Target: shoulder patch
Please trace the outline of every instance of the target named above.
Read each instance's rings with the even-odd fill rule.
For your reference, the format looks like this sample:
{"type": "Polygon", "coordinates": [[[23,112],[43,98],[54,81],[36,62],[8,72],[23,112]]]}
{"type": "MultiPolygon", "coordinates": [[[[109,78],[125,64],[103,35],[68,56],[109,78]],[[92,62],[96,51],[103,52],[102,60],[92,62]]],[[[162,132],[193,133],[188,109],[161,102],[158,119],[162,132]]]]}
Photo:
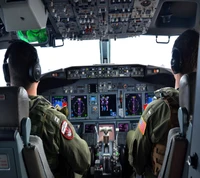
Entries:
{"type": "Polygon", "coordinates": [[[68,123],[66,123],[68,122],[64,120],[61,125],[61,133],[64,137],[65,138],[69,140],[72,140],[74,137],[72,129],[68,123]]]}
{"type": "Polygon", "coordinates": [[[143,118],[142,116],[138,124],[138,127],[139,129],[142,134],[143,135],[144,135],[146,128],[146,123],[143,118]]]}

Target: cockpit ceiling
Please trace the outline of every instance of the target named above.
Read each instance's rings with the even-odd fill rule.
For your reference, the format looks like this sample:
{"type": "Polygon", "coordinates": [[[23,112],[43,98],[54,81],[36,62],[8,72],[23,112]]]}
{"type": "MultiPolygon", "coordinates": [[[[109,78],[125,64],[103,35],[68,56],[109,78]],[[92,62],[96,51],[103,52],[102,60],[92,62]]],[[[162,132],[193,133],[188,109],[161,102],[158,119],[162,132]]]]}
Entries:
{"type": "Polygon", "coordinates": [[[55,23],[60,33],[66,38],[78,40],[102,39],[113,39],[130,37],[140,35],[177,35],[186,29],[191,28],[197,28],[198,2],[192,1],[184,1],[142,0],[84,0],[62,1],[47,1],[49,13],[52,18],[50,23],[55,23]]]}
{"type": "MultiPolygon", "coordinates": [[[[174,35],[178,35],[188,28],[192,28],[199,29],[199,0],[173,0],[169,1],[165,0],[43,0],[45,9],[48,13],[46,29],[51,38],[60,39],[83,40],[87,40],[98,39],[102,40],[123,38],[136,36],[139,35],[166,35],[170,36],[174,35]]],[[[24,3],[27,1],[6,1],[7,5],[5,7],[9,6],[9,3],[24,3]]],[[[4,13],[2,17],[2,21],[5,22],[6,17],[4,13]]],[[[5,29],[0,32],[5,34],[5,29]]],[[[9,32],[15,33],[15,31],[9,30],[9,32]]],[[[18,30],[22,30],[19,25],[18,30]]],[[[11,38],[16,37],[13,34],[11,38]]],[[[0,37],[4,35],[1,34],[0,37]]],[[[39,20],[39,18],[35,21],[39,20]]]]}

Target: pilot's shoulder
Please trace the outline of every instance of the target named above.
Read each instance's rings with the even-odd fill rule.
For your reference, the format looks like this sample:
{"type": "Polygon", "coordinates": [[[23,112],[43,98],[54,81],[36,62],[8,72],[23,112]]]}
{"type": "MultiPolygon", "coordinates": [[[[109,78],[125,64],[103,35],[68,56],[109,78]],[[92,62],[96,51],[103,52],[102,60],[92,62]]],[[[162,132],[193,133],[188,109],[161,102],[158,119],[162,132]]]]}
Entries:
{"type": "Polygon", "coordinates": [[[60,135],[60,134],[67,140],[72,140],[76,135],[76,134],[75,130],[73,126],[70,122],[71,121],[68,121],[65,115],[59,111],[58,111],[53,107],[51,107],[47,109],[46,114],[46,120],[47,118],[48,122],[52,122],[51,123],[54,127],[56,129],[56,133],[60,135]]]}
{"type": "Polygon", "coordinates": [[[150,110],[156,111],[163,107],[163,105],[166,105],[166,103],[163,99],[159,98],[155,100],[154,100],[150,103],[148,104],[144,112],[146,111],[147,112],[150,110]]]}
{"type": "Polygon", "coordinates": [[[55,108],[56,107],[53,107],[51,103],[42,96],[38,96],[34,97],[30,97],[31,101],[30,101],[33,108],[35,104],[35,108],[33,109],[37,110],[34,112],[38,112],[39,111],[44,113],[44,115],[48,121],[48,122],[52,122],[53,124],[54,125],[60,127],[61,123],[64,121],[70,122],[66,119],[66,116],[55,108]]]}
{"type": "Polygon", "coordinates": [[[66,116],[62,113],[52,106],[51,106],[47,108],[46,112],[47,118],[54,122],[56,121],[56,123],[60,125],[63,121],[68,121],[69,122],[66,118],[66,116]],[[59,123],[58,121],[59,119],[59,123]]]}
{"type": "Polygon", "coordinates": [[[178,97],[179,95],[179,91],[176,89],[172,87],[163,87],[165,88],[161,88],[155,91],[154,92],[156,98],[164,97],[168,97],[166,96],[171,97],[178,97]]]}
{"type": "Polygon", "coordinates": [[[162,115],[170,112],[170,110],[168,106],[164,100],[160,98],[158,99],[157,99],[148,104],[148,105],[144,111],[142,115],[142,117],[146,120],[152,116],[154,115],[155,116],[156,114],[159,118],[160,117],[159,115],[162,115]]]}

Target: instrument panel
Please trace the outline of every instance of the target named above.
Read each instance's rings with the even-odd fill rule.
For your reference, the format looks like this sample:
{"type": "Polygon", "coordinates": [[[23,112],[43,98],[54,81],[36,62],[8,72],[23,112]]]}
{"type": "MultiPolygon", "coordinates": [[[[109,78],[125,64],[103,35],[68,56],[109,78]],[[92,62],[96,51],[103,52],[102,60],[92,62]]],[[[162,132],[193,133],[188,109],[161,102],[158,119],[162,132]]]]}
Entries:
{"type": "Polygon", "coordinates": [[[118,144],[125,145],[126,136],[127,132],[136,128],[136,127],[141,115],[149,103],[154,100],[154,91],[165,86],[173,86],[174,82],[172,74],[165,69],[156,67],[139,65],[104,65],[100,66],[88,66],[72,67],[47,73],[40,82],[39,93],[52,103],[53,106],[68,107],[69,112],[68,119],[73,125],[76,131],[82,138],[86,140],[89,146],[96,145],[98,141],[102,140],[103,133],[100,131],[102,127],[111,128],[112,131],[108,133],[111,141],[117,137],[118,144]],[[132,75],[132,72],[139,68],[140,74],[132,75]],[[108,72],[118,74],[116,75],[104,75],[109,73],[108,72]],[[99,71],[104,71],[103,75],[99,76],[99,71]],[[167,80],[163,81],[163,76],[164,75],[167,80]]]}
{"type": "Polygon", "coordinates": [[[147,104],[153,100],[154,90],[159,88],[158,86],[150,85],[143,83],[137,83],[132,79],[126,78],[125,80],[119,79],[107,80],[96,80],[84,81],[80,80],[73,84],[69,86],[64,86],[59,88],[53,89],[42,94],[48,99],[55,108],[57,105],[61,107],[67,106],[69,110],[69,119],[73,121],[74,120],[100,120],[117,119],[121,119],[128,118],[133,119],[140,116],[147,104]]]}

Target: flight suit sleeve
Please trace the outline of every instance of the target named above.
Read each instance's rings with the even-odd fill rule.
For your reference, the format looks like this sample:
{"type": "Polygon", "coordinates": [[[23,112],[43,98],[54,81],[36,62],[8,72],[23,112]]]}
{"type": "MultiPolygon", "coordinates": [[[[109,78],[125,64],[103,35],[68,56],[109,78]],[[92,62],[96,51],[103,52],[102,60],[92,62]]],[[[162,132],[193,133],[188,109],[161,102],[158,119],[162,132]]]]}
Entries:
{"type": "Polygon", "coordinates": [[[69,121],[63,120],[61,124],[60,139],[60,154],[67,158],[69,164],[72,168],[74,172],[82,175],[89,169],[91,161],[91,156],[89,148],[85,140],[81,139],[77,133],[75,131],[72,125],[69,121]],[[67,130],[72,129],[66,133],[66,131],[63,135],[65,125],[63,126],[66,122],[68,125],[66,129],[67,130]],[[69,136],[65,136],[65,134],[69,134],[69,136]],[[70,135],[70,134],[72,134],[71,138],[70,135]]]}
{"type": "Polygon", "coordinates": [[[143,113],[141,117],[137,127],[134,131],[132,130],[128,132],[126,141],[128,150],[128,158],[129,164],[133,167],[137,174],[141,175],[145,172],[145,168],[149,165],[151,164],[151,154],[153,146],[153,144],[160,140],[168,127],[168,123],[165,119],[170,117],[170,112],[168,107],[165,102],[160,100],[156,100],[149,104],[146,109],[143,113]]]}
{"type": "Polygon", "coordinates": [[[89,169],[91,161],[91,156],[89,148],[86,142],[82,139],[79,136],[75,131],[75,130],[72,125],[66,118],[62,113],[55,111],[54,115],[49,116],[53,118],[49,119],[54,123],[54,125],[56,128],[55,141],[59,149],[59,153],[62,157],[75,173],[82,175],[89,169]]]}

